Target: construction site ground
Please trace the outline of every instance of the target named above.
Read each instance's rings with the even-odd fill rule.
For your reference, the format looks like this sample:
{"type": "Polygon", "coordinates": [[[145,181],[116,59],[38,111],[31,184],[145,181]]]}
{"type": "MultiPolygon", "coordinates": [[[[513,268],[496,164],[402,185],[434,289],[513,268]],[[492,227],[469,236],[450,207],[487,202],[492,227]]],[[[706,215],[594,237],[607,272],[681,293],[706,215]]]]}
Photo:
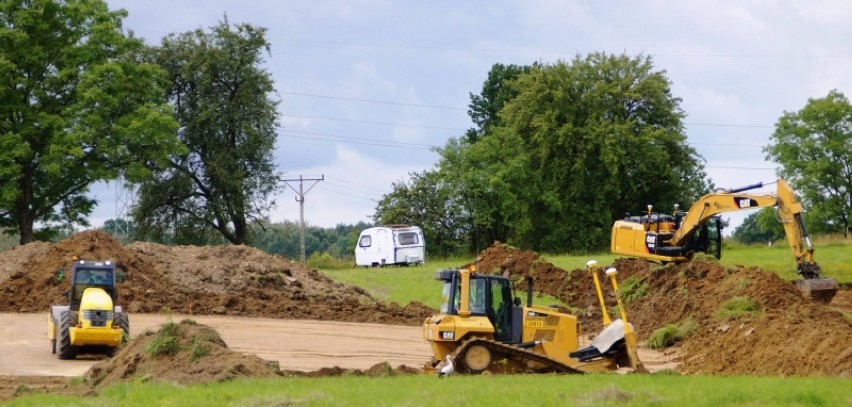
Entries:
{"type": "MultiPolygon", "coordinates": [[[[361,288],[341,284],[288,259],[243,246],[171,247],[149,243],[134,243],[124,247],[102,231],[86,231],[56,244],[36,242],[0,254],[0,400],[13,396],[20,388],[57,390],[67,388],[67,376],[85,375],[100,385],[133,378],[134,372],[147,371],[151,377],[183,372],[172,381],[224,380],[233,376],[232,371],[247,376],[271,374],[262,361],[278,362],[274,374],[339,374],[345,371],[386,373],[388,365],[401,373],[412,372],[432,355],[420,332],[419,324],[435,311],[419,303],[402,305],[381,303],[361,288]],[[118,298],[130,315],[133,341],[110,361],[86,356],[77,361],[59,361],[51,353],[46,334],[48,306],[61,302],[68,283],[57,277],[59,269],[66,270],[72,254],[85,259],[112,259],[123,272],[118,298]],[[227,356],[214,357],[222,366],[200,364],[174,356],[172,361],[154,360],[142,350],[159,326],[166,321],[178,322],[188,316],[201,327],[180,324],[189,336],[199,329],[213,329],[222,337],[213,350],[227,356]],[[151,370],[160,365],[168,367],[168,374],[151,370]]],[[[692,319],[697,331],[672,348],[659,352],[640,348],[640,358],[652,371],[670,369],[684,374],[832,376],[852,376],[852,320],[852,296],[849,290],[840,291],[830,306],[804,299],[794,286],[771,273],[749,266],[726,268],[706,260],[666,267],[638,260],[618,259],[619,282],[634,277],[646,291],[628,301],[629,316],[642,343],[658,328],[692,319]],[[732,297],[748,297],[758,305],[758,312],[734,318],[720,319],[714,314],[732,297]]],[[[601,329],[601,315],[590,274],[583,270],[564,271],[540,259],[534,252],[521,251],[498,242],[481,253],[477,260],[479,270],[512,276],[523,290],[522,275],[533,275],[537,290],[557,298],[580,318],[585,338],[601,329]]],[[[615,306],[614,292],[604,291],[608,307],[615,306]]]]}

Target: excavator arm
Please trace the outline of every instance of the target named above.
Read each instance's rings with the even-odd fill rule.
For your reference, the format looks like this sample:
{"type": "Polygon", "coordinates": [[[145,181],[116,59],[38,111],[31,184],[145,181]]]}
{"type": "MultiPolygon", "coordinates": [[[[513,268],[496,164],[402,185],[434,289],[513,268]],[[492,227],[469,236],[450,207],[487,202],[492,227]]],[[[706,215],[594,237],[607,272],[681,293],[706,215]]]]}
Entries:
{"type": "Polygon", "coordinates": [[[760,183],[741,188],[706,195],[693,205],[684,217],[679,228],[672,237],[672,245],[683,245],[693,235],[694,231],[712,217],[721,213],[758,208],[777,207],[779,219],[784,228],[786,237],[797,263],[798,271],[805,279],[812,279],[819,278],[820,269],[813,259],[814,250],[807,233],[802,216],[804,209],[801,203],[797,199],[793,190],[786,181],[778,178],[776,194],[750,194],[741,192],[761,187],[765,184],[760,183]]]}
{"type": "Polygon", "coordinates": [[[720,191],[703,196],[686,213],[677,211],[674,216],[652,213],[650,205],[646,216],[631,216],[615,222],[612,229],[611,248],[612,253],[639,257],[664,262],[688,262],[697,251],[719,256],[721,252],[721,233],[717,228],[710,232],[709,223],[713,217],[721,213],[760,208],[777,207],[778,216],[797,264],[797,271],[804,279],[794,282],[806,296],[826,303],[830,302],[839,287],[838,281],[830,278],[820,278],[821,268],[814,260],[814,249],[807,234],[802,215],[804,208],[787,182],[778,178],[776,193],[758,194],[745,192],[765,185],[760,183],[740,188],[720,191]],[[715,246],[709,244],[715,235],[715,246]]]}

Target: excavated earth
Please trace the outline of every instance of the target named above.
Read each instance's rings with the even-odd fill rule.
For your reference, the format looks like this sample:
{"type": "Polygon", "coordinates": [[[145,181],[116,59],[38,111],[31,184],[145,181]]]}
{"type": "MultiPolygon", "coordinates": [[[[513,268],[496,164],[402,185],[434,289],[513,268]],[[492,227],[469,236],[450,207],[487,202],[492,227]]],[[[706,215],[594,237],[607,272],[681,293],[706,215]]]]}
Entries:
{"type": "MultiPolygon", "coordinates": [[[[680,324],[691,318],[697,323],[697,330],[677,345],[682,356],[681,372],[686,374],[757,375],[825,375],[849,377],[852,373],[852,322],[834,304],[828,305],[805,299],[793,283],[780,279],[777,274],[752,267],[724,267],[713,261],[695,260],[689,263],[664,266],[637,259],[617,259],[613,265],[618,271],[618,281],[622,283],[633,276],[640,284],[647,284],[646,294],[626,304],[628,321],[634,325],[640,340],[645,340],[656,330],[668,324],[680,324]],[[758,305],[759,312],[735,318],[722,319],[715,316],[725,302],[735,297],[749,297],[758,305]]],[[[544,261],[534,252],[524,251],[496,242],[477,258],[478,271],[512,276],[522,290],[525,286],[523,276],[534,276],[535,290],[552,296],[569,305],[580,320],[585,334],[592,334],[602,329],[601,313],[592,275],[586,270],[578,269],[568,272],[544,261]]],[[[614,291],[600,271],[608,310],[617,304],[614,291]]]]}
{"type": "MultiPolygon", "coordinates": [[[[51,304],[62,303],[67,282],[57,277],[62,268],[67,273],[72,254],[84,259],[114,261],[125,277],[119,284],[120,301],[130,313],[169,312],[202,315],[225,315],[379,323],[395,325],[418,325],[435,311],[417,302],[405,306],[379,303],[361,288],[338,283],[293,261],[244,246],[193,247],[138,243],[123,246],[102,231],[85,231],[59,243],[35,242],[0,254],[0,312],[44,312],[51,304]]],[[[805,299],[793,285],[772,273],[749,267],[726,268],[710,260],[664,266],[639,260],[619,259],[615,263],[623,290],[631,285],[624,283],[631,278],[648,287],[644,295],[636,295],[627,303],[628,319],[635,326],[640,340],[646,340],[657,328],[693,319],[698,329],[674,347],[682,362],[678,370],[685,374],[822,375],[849,377],[852,373],[852,321],[837,308],[838,299],[830,306],[805,299]],[[759,313],[721,320],[713,315],[732,297],[749,297],[759,306],[759,313]]],[[[239,376],[305,375],[314,376],[350,374],[381,375],[413,373],[417,369],[380,364],[361,372],[331,367],[312,372],[281,372],[276,366],[258,358],[231,352],[211,328],[185,321],[179,324],[181,349],[191,349],[198,337],[208,338],[210,356],[192,361],[192,356],[179,353],[171,357],[154,357],[144,350],[158,334],[152,332],[137,336],[113,358],[94,365],[87,375],[88,393],[120,380],[154,378],[184,383],[223,380],[239,376]]],[[[478,271],[511,276],[520,291],[524,289],[524,276],[534,276],[535,290],[559,299],[579,318],[583,335],[589,337],[602,330],[601,313],[591,274],[584,270],[563,271],[533,253],[496,242],[477,257],[478,271]]],[[[59,378],[9,380],[10,386],[21,384],[49,391],[74,392],[59,378]]],[[[615,293],[604,279],[604,293],[608,310],[616,305],[615,293]]],[[[849,307],[847,295],[841,302],[849,307]]]]}
{"type": "Polygon", "coordinates": [[[363,289],[335,282],[316,271],[280,256],[271,256],[258,249],[240,245],[204,247],[186,246],[171,247],[152,243],[136,243],[123,247],[106,232],[86,230],[58,243],[34,242],[0,254],[0,312],[43,312],[53,304],[67,302],[62,296],[69,284],[57,277],[59,270],[64,268],[66,274],[73,255],[92,260],[112,260],[124,274],[124,280],[118,283],[119,301],[129,313],[155,313],[164,311],[187,314],[212,314],[377,323],[404,325],[419,325],[433,310],[417,302],[405,306],[379,303],[363,289]]]}

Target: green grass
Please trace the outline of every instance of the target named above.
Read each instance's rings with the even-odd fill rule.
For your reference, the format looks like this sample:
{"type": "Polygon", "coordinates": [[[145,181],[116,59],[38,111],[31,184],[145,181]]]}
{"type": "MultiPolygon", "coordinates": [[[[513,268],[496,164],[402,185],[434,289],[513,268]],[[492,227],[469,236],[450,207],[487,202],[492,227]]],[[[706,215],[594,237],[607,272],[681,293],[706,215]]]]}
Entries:
{"type": "MultiPolygon", "coordinates": [[[[433,261],[424,266],[404,267],[370,268],[324,269],[320,271],[328,277],[340,282],[361,287],[366,290],[378,300],[384,302],[395,302],[404,306],[413,301],[417,301],[433,308],[438,308],[440,304],[440,297],[441,283],[434,279],[435,271],[442,269],[455,269],[473,259],[452,258],[433,261]]],[[[536,294],[534,298],[534,303],[540,305],[566,305],[559,300],[551,296],[536,294]]],[[[526,293],[517,292],[524,302],[526,293]]]]}
{"type": "MultiPolygon", "coordinates": [[[[770,247],[764,246],[745,246],[739,245],[725,246],[720,261],[722,265],[729,266],[741,265],[746,266],[757,266],[765,270],[775,272],[785,280],[794,280],[802,278],[796,274],[796,265],[790,247],[783,241],[770,247]]],[[[852,284],[852,244],[841,242],[833,243],[815,243],[814,260],[822,267],[822,276],[834,278],[841,283],[852,284]]]]}
{"type": "Polygon", "coordinates": [[[659,349],[671,346],[693,333],[698,329],[698,324],[692,316],[679,324],[667,324],[663,327],[656,330],[648,337],[648,347],[655,349],[659,349]]]}
{"type": "Polygon", "coordinates": [[[730,299],[723,303],[720,307],[714,314],[714,318],[718,320],[724,320],[739,317],[745,315],[756,315],[762,312],[759,306],[755,302],[754,300],[747,296],[738,296],[730,299]]]}
{"type": "Polygon", "coordinates": [[[627,406],[831,406],[848,405],[852,399],[852,388],[848,378],[718,377],[698,376],[590,374],[580,375],[453,376],[442,380],[432,376],[420,375],[397,377],[358,377],[288,378],[239,380],[218,384],[185,387],[159,383],[124,383],[109,387],[96,396],[84,397],[56,396],[28,394],[8,402],[10,406],[75,405],[90,406],[120,405],[125,406],[176,406],[199,405],[222,406],[267,406],[288,405],[311,406],[497,406],[604,406],[608,405],[627,406]]]}

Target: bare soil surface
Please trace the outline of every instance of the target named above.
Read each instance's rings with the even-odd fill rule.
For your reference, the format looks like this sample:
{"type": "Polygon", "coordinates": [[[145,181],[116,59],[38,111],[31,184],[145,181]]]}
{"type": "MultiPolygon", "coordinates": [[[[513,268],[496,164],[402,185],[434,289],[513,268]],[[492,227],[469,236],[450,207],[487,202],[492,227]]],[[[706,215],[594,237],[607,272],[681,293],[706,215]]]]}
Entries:
{"type": "MultiPolygon", "coordinates": [[[[0,360],[0,400],[11,397],[21,385],[34,390],[52,390],[73,389],[67,384],[70,377],[87,375],[91,384],[99,375],[98,389],[119,379],[101,372],[118,372],[117,377],[124,379],[136,374],[187,383],[225,379],[239,375],[264,376],[267,370],[266,361],[275,362],[283,374],[328,375],[363,372],[370,375],[370,369],[385,373],[389,370],[419,371],[418,367],[428,360],[431,352],[418,327],[360,323],[219,316],[130,314],[131,337],[137,338],[111,360],[102,355],[82,355],[76,360],[60,360],[51,352],[46,334],[46,314],[1,313],[0,321],[0,360]],[[143,350],[163,324],[189,319],[214,331],[233,355],[219,354],[210,359],[218,362],[214,365],[188,362],[180,357],[156,359],[155,368],[146,367],[151,357],[143,350]],[[92,369],[98,362],[114,362],[112,366],[92,369]],[[223,366],[238,373],[216,370],[223,366]]],[[[192,337],[192,331],[184,336],[192,337]]]]}

